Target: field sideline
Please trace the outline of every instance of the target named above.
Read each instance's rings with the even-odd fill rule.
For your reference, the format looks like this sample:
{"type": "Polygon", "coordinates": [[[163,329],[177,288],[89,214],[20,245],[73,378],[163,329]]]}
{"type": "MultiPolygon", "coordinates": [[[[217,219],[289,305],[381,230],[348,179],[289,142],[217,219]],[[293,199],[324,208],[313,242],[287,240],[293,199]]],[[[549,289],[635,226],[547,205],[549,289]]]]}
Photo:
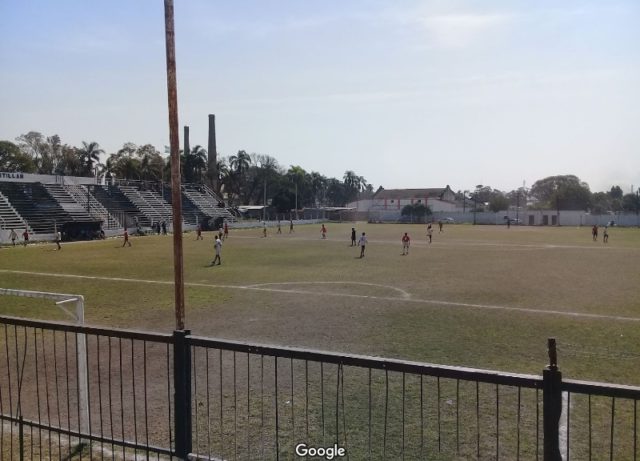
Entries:
{"type": "MultiPolygon", "coordinates": [[[[320,240],[320,225],[297,226],[293,235],[285,225],[281,236],[271,229],[268,238],[260,238],[261,230],[231,230],[231,237],[223,243],[222,266],[208,267],[213,257],[212,233],[204,233],[205,241],[196,241],[193,233],[184,236],[187,325],[197,335],[424,361],[436,363],[539,374],[546,361],[546,337],[556,337],[559,345],[559,364],[565,377],[640,385],[640,265],[640,229],[610,229],[610,243],[592,242],[589,228],[561,228],[446,225],[442,234],[436,228],[432,245],[426,243],[425,225],[394,225],[354,224],[359,234],[366,231],[369,241],[365,258],[359,259],[359,249],[349,247],[349,232],[353,224],[328,223],[328,240],[320,240]],[[402,256],[400,238],[405,231],[413,238],[409,256],[402,256]]],[[[171,236],[132,238],[132,248],[121,248],[122,239],[65,244],[62,251],[54,251],[55,244],[0,249],[0,287],[82,294],[86,300],[86,323],[158,331],[173,329],[173,271],[171,236]]],[[[65,315],[45,301],[3,296],[0,300],[0,314],[63,320],[65,315]]]]}

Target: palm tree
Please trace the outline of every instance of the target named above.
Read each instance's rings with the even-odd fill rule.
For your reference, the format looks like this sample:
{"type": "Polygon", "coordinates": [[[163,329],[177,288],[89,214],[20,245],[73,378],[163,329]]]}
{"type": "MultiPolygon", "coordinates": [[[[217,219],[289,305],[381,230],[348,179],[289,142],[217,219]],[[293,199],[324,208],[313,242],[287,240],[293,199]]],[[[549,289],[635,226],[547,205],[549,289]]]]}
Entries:
{"type": "Polygon", "coordinates": [[[201,145],[196,145],[190,152],[186,152],[182,155],[183,171],[183,175],[186,182],[194,182],[201,181],[203,170],[206,170],[207,164],[207,152],[201,145]]]}
{"type": "Polygon", "coordinates": [[[84,168],[85,174],[91,175],[93,172],[94,162],[99,162],[100,155],[105,153],[103,149],[102,150],[97,142],[92,142],[88,143],[84,141],[82,143],[82,147],[78,148],[77,153],[80,159],[83,170],[84,168]]]}
{"type": "Polygon", "coordinates": [[[236,155],[229,157],[230,168],[240,175],[243,175],[248,169],[251,164],[251,159],[250,155],[245,152],[244,150],[240,150],[236,155]]]}
{"type": "Polygon", "coordinates": [[[229,157],[229,162],[232,172],[231,177],[234,188],[234,192],[242,199],[242,194],[245,189],[245,185],[247,181],[246,174],[251,164],[251,156],[241,149],[236,155],[229,157]]]}
{"type": "Polygon", "coordinates": [[[314,205],[317,206],[324,203],[325,196],[327,185],[327,178],[319,173],[317,172],[311,172],[309,176],[312,192],[313,197],[314,205]]]}
{"type": "Polygon", "coordinates": [[[231,192],[232,188],[230,175],[230,171],[227,163],[227,159],[223,157],[217,158],[216,167],[217,175],[218,175],[216,183],[217,184],[217,188],[216,192],[222,197],[226,191],[228,197],[231,192]]]}
{"type": "Polygon", "coordinates": [[[141,179],[145,180],[156,181],[162,179],[164,164],[164,160],[158,151],[152,145],[149,144],[139,147],[136,154],[140,160],[140,173],[141,179]]]}
{"type": "Polygon", "coordinates": [[[348,169],[345,173],[343,178],[345,187],[347,191],[347,197],[349,201],[355,199],[361,187],[361,178],[352,171],[348,169]]]}

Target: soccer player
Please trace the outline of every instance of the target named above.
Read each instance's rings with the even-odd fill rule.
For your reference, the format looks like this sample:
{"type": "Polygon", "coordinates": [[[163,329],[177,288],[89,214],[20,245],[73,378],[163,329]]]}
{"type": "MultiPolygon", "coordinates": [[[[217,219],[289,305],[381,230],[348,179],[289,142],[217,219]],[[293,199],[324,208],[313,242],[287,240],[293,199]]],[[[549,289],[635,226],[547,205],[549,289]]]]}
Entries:
{"type": "Polygon", "coordinates": [[[432,242],[432,238],[433,232],[432,225],[430,224],[428,224],[427,229],[427,235],[430,245],[432,242]]]}
{"type": "Polygon", "coordinates": [[[294,231],[294,227],[293,222],[291,217],[290,219],[290,226],[289,233],[293,233],[294,231]]]}
{"type": "Polygon", "coordinates": [[[321,229],[321,231],[322,239],[326,239],[327,230],[324,224],[322,224],[321,229]]]}
{"type": "Polygon", "coordinates": [[[608,243],[609,234],[608,233],[608,226],[605,226],[603,236],[603,243],[608,243]]]}
{"type": "Polygon", "coordinates": [[[365,254],[365,247],[368,242],[367,238],[366,237],[365,232],[363,232],[358,242],[359,247],[360,245],[361,250],[360,254],[360,258],[363,258],[365,254]]]}
{"type": "Polygon", "coordinates": [[[196,240],[203,240],[202,232],[202,228],[200,224],[199,223],[196,229],[196,232],[197,236],[196,240]]]}
{"type": "Polygon", "coordinates": [[[266,222],[263,222],[263,237],[266,238],[267,236],[267,229],[266,222]]]}
{"type": "Polygon", "coordinates": [[[595,224],[592,228],[592,237],[593,241],[597,241],[598,235],[598,226],[596,225],[595,224]]]}
{"type": "Polygon", "coordinates": [[[277,226],[277,234],[282,234],[281,225],[280,219],[279,221],[278,219],[277,226]]]}
{"type": "Polygon", "coordinates": [[[25,230],[22,235],[23,237],[23,243],[25,247],[28,245],[29,241],[29,234],[27,229],[25,227],[25,230]]]}
{"type": "Polygon", "coordinates": [[[11,242],[12,240],[12,244],[15,248],[15,242],[18,236],[14,229],[11,229],[10,236],[11,242]]]}
{"type": "Polygon", "coordinates": [[[225,220],[224,225],[224,239],[226,240],[228,238],[229,232],[228,224],[225,220]]]}
{"type": "Polygon", "coordinates": [[[215,251],[215,257],[211,264],[212,266],[215,265],[216,261],[218,262],[218,265],[221,265],[221,252],[222,242],[220,238],[216,237],[214,245],[215,251]]]}
{"type": "Polygon", "coordinates": [[[403,251],[402,255],[408,255],[409,251],[410,242],[410,238],[406,232],[405,232],[403,238],[402,236],[403,251]]]}
{"type": "Polygon", "coordinates": [[[57,231],[55,234],[55,238],[54,240],[57,246],[57,250],[61,250],[61,244],[60,246],[61,238],[61,232],[57,231]]]}
{"type": "Polygon", "coordinates": [[[357,245],[356,238],[356,232],[355,228],[352,228],[351,233],[351,246],[355,246],[357,245]]]}
{"type": "Polygon", "coordinates": [[[123,247],[128,244],[129,247],[131,247],[131,243],[129,240],[129,234],[127,228],[125,228],[124,231],[123,238],[124,236],[124,241],[122,247],[123,247]]]}
{"type": "Polygon", "coordinates": [[[442,233],[443,231],[443,223],[440,219],[438,222],[439,228],[439,233],[442,233]]]}

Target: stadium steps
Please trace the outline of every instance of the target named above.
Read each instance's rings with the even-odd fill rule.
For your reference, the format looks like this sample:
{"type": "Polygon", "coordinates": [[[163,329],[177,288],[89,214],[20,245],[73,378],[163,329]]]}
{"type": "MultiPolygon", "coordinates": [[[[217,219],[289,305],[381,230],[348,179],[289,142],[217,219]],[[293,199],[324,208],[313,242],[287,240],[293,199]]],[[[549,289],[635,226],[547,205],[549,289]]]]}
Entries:
{"type": "MultiPolygon", "coordinates": [[[[182,210],[183,219],[185,224],[196,225],[209,219],[209,217],[203,213],[187,198],[185,194],[181,194],[182,210]]],[[[164,187],[162,191],[164,200],[171,204],[172,204],[172,189],[168,187],[164,187]]]]}
{"type": "Polygon", "coordinates": [[[0,228],[5,229],[22,229],[26,228],[31,234],[33,231],[24,220],[11,204],[7,198],[0,191],[0,228]]]}
{"type": "Polygon", "coordinates": [[[145,215],[151,224],[164,221],[171,222],[172,220],[171,207],[158,195],[154,192],[147,190],[140,190],[134,186],[120,185],[119,187],[123,194],[139,209],[141,213],[145,215]]]}
{"type": "Polygon", "coordinates": [[[116,217],[124,227],[135,227],[137,222],[141,226],[151,227],[151,220],[137,208],[125,194],[116,186],[102,185],[94,187],[93,192],[94,197],[107,209],[109,213],[116,217]]]}
{"type": "Polygon", "coordinates": [[[236,222],[237,220],[233,214],[227,209],[218,205],[218,204],[222,202],[213,191],[205,186],[195,185],[183,185],[183,193],[204,215],[215,220],[217,218],[222,218],[228,222],[236,222]]]}
{"type": "Polygon", "coordinates": [[[24,220],[30,227],[34,233],[50,234],[55,232],[56,226],[60,226],[65,223],[74,221],[73,217],[68,214],[40,183],[26,183],[0,182],[0,191],[8,199],[11,204],[24,220]]]}
{"type": "Polygon", "coordinates": [[[73,199],[83,207],[83,209],[88,210],[89,214],[95,218],[103,222],[103,229],[107,230],[118,229],[123,227],[119,220],[112,215],[89,191],[85,185],[64,185],[66,190],[73,199]]]}
{"type": "Polygon", "coordinates": [[[74,221],[85,222],[97,221],[99,220],[90,215],[86,208],[76,201],[65,188],[63,184],[44,184],[43,186],[48,192],[60,205],[73,219],[74,221]]]}

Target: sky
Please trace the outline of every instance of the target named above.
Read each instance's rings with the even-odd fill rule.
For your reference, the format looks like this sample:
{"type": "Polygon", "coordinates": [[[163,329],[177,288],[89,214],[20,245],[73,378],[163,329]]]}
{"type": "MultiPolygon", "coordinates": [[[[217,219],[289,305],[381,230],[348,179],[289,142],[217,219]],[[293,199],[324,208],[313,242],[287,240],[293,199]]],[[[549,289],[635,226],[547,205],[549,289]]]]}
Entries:
{"type": "MultiPolygon", "coordinates": [[[[338,179],[351,169],[377,188],[450,187],[455,190],[472,189],[481,183],[506,192],[550,175],[574,174],[598,192],[619,184],[626,193],[640,184],[640,1],[481,0],[477,1],[273,0],[175,0],[175,14],[179,123],[190,126],[191,144],[207,146],[208,114],[216,114],[217,154],[228,157],[240,150],[274,156],[285,169],[294,164],[338,179]]],[[[127,142],[155,145],[162,153],[169,143],[163,1],[0,0],[0,140],[12,140],[29,131],[60,135],[64,143],[80,145],[82,141],[95,141],[110,154],[127,142]]]]}

